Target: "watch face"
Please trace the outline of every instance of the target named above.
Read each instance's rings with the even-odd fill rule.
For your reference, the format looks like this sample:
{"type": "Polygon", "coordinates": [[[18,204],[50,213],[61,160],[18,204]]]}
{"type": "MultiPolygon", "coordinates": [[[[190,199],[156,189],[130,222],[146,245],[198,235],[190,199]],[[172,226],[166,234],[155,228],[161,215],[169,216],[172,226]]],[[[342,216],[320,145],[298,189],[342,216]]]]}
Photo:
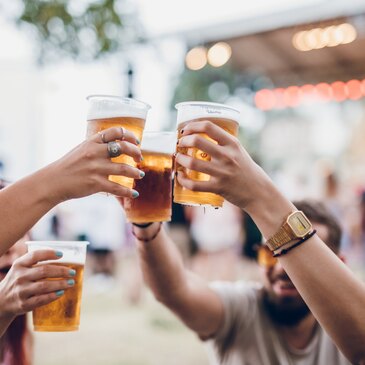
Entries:
{"type": "Polygon", "coordinates": [[[287,222],[297,237],[303,237],[305,236],[312,231],[312,226],[310,222],[303,212],[299,211],[297,211],[293,213],[288,217],[287,222]]]}

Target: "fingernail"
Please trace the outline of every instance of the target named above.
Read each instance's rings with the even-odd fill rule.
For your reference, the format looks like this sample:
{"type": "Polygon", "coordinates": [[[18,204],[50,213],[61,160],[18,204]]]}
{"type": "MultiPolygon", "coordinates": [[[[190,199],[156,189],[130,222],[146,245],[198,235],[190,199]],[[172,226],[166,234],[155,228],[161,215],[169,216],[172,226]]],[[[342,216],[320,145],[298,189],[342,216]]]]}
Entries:
{"type": "Polygon", "coordinates": [[[64,290],[58,290],[56,293],[57,296],[60,296],[64,294],[64,290]]]}
{"type": "Polygon", "coordinates": [[[140,141],[137,137],[136,139],[136,142],[139,146],[140,142],[140,141]]]}
{"type": "Polygon", "coordinates": [[[132,198],[136,198],[140,195],[139,194],[137,191],[133,190],[132,193],[132,198]]]}
{"type": "Polygon", "coordinates": [[[55,251],[55,255],[58,257],[62,257],[63,255],[64,254],[60,251],[55,251]]]}
{"type": "Polygon", "coordinates": [[[139,174],[142,179],[145,175],[145,172],[144,171],[140,171],[139,174]]]}
{"type": "Polygon", "coordinates": [[[142,155],[141,157],[141,161],[145,160],[144,159],[142,155]]]}
{"type": "Polygon", "coordinates": [[[75,276],[76,275],[76,271],[74,269],[70,269],[69,271],[69,275],[71,276],[75,276]]]}
{"type": "Polygon", "coordinates": [[[73,286],[75,284],[75,280],[71,279],[70,278],[67,282],[68,285],[73,286]]]}

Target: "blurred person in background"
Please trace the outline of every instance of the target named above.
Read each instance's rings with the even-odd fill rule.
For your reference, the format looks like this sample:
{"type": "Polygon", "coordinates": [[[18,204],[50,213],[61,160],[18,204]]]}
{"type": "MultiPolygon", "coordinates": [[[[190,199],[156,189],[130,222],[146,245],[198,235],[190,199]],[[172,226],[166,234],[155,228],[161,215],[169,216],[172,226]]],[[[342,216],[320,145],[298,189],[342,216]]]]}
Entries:
{"type": "MultiPolygon", "coordinates": [[[[183,268],[181,260],[173,249],[173,244],[164,232],[149,245],[159,245],[159,256],[162,261],[158,264],[151,259],[145,248],[140,246],[141,261],[145,277],[156,297],[179,316],[182,320],[204,340],[208,340],[210,364],[268,364],[319,364],[344,365],[349,363],[320,326],[277,259],[273,258],[270,250],[264,245],[260,245],[258,257],[263,270],[263,285],[242,281],[233,282],[216,281],[207,286],[199,277],[183,268]],[[180,281],[184,283],[181,288],[177,285],[180,281]]],[[[305,213],[322,239],[338,255],[341,238],[341,229],[336,219],[323,204],[303,201],[294,203],[297,208],[305,213]]],[[[136,235],[142,235],[140,231],[136,235]]]]}
{"type": "Polygon", "coordinates": [[[219,209],[196,207],[185,207],[186,214],[190,223],[190,232],[191,238],[196,245],[197,251],[191,260],[191,269],[201,277],[209,281],[218,279],[227,280],[232,280],[236,279],[238,262],[243,238],[242,225],[242,212],[240,209],[228,202],[224,202],[223,206],[219,209]]]}
{"type": "MultiPolygon", "coordinates": [[[[190,262],[191,256],[193,255],[194,251],[192,247],[191,239],[189,231],[190,231],[190,223],[186,215],[186,208],[190,208],[176,203],[172,202],[172,215],[171,220],[168,224],[168,230],[169,234],[178,247],[184,261],[188,265],[190,262]]],[[[174,182],[171,183],[174,184],[174,182]]]]}
{"type": "MultiPolygon", "coordinates": [[[[25,242],[31,238],[28,233],[18,241],[6,252],[0,256],[0,365],[32,365],[33,343],[31,333],[28,327],[26,313],[39,306],[47,304],[59,298],[70,287],[74,285],[75,272],[66,267],[48,264],[41,267],[33,267],[44,260],[53,260],[61,258],[63,253],[50,250],[43,250],[36,253],[27,253],[25,242]],[[45,281],[50,278],[54,279],[51,281],[45,281]]],[[[2,182],[0,188],[6,185],[2,182]]]]}
{"type": "Polygon", "coordinates": [[[122,175],[138,179],[142,178],[141,171],[131,166],[112,162],[109,153],[109,142],[115,142],[120,149],[120,153],[126,154],[134,158],[138,163],[141,159],[141,154],[136,137],[130,132],[121,128],[113,127],[92,136],[73,149],[63,157],[30,175],[14,183],[0,191],[0,235],[1,239],[0,246],[0,254],[4,253],[15,242],[25,235],[38,220],[52,208],[58,204],[67,200],[84,197],[102,191],[118,196],[130,197],[134,198],[138,197],[138,192],[108,180],[108,175],[122,175]]]}

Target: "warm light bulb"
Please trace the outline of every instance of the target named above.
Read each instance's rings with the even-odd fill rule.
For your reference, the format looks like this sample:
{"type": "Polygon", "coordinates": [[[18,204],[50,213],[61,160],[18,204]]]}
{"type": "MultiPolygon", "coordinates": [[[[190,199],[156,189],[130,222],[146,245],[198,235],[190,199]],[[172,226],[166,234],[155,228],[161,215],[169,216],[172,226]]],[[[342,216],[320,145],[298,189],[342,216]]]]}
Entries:
{"type": "Polygon", "coordinates": [[[202,69],[207,63],[207,55],[206,48],[204,47],[195,47],[189,51],[186,55],[185,59],[186,67],[194,71],[202,69]]]}
{"type": "Polygon", "coordinates": [[[214,67],[220,67],[224,65],[230,58],[232,53],[231,47],[226,43],[222,42],[218,42],[210,48],[207,55],[209,64],[214,67]]]}
{"type": "Polygon", "coordinates": [[[357,35],[357,33],[355,28],[353,25],[346,23],[344,23],[339,26],[339,28],[343,34],[343,39],[342,44],[347,44],[352,42],[356,39],[357,35]]]}

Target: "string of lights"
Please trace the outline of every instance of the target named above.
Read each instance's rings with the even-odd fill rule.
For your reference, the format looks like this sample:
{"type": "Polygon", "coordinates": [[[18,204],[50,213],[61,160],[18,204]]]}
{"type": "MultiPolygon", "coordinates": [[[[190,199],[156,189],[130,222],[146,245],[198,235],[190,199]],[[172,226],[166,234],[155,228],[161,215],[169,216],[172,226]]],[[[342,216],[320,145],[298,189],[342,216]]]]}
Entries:
{"type": "Polygon", "coordinates": [[[357,36],[357,32],[355,28],[352,24],[346,23],[337,25],[333,25],[323,28],[316,28],[309,30],[300,31],[295,33],[292,39],[292,43],[295,48],[300,51],[309,51],[326,47],[333,47],[345,44],[349,44],[355,40],[357,36]]]}
{"type": "Polygon", "coordinates": [[[365,80],[358,80],[354,79],[347,82],[337,81],[330,84],[326,83],[312,84],[308,84],[301,86],[291,86],[286,88],[264,89],[260,90],[255,94],[254,101],[257,108],[265,111],[273,109],[280,109],[299,106],[306,103],[321,102],[327,102],[331,101],[340,102],[347,100],[358,100],[365,97],[365,80]]]}

